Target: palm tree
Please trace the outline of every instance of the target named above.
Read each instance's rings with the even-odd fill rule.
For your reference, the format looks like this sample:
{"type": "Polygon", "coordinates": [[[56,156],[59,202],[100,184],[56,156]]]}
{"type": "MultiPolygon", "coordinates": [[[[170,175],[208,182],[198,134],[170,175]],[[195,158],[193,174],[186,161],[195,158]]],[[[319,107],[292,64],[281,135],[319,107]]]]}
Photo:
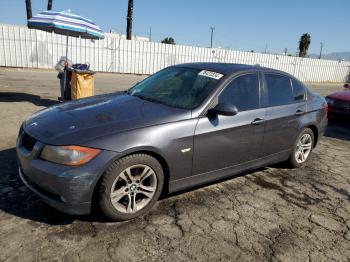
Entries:
{"type": "Polygon", "coordinates": [[[311,43],[311,38],[310,34],[306,33],[304,33],[301,37],[299,43],[299,57],[305,57],[307,54],[307,52],[311,43]]]}
{"type": "Polygon", "coordinates": [[[133,0],[128,0],[128,4],[127,21],[127,40],[131,40],[132,36],[132,27],[133,11],[133,0]]]}
{"type": "Polygon", "coordinates": [[[171,37],[167,37],[165,38],[160,42],[166,44],[170,44],[175,45],[176,44],[173,38],[171,37]]]}
{"type": "Polygon", "coordinates": [[[33,18],[32,17],[32,13],[31,0],[25,0],[26,7],[27,19],[33,18]]]}
{"type": "Polygon", "coordinates": [[[48,0],[47,10],[52,10],[52,4],[53,0],[48,0]]]}

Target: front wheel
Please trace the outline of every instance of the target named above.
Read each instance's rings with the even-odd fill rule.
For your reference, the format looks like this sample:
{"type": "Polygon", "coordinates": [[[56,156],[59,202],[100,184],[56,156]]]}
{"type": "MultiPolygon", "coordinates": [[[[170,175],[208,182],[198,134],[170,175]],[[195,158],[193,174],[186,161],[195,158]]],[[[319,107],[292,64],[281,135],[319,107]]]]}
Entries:
{"type": "Polygon", "coordinates": [[[289,163],[292,168],[300,167],[302,165],[308,160],[311,154],[312,150],[314,146],[314,136],[313,131],[309,128],[305,128],[298,136],[295,143],[293,151],[290,156],[289,159],[289,163]]]}
{"type": "Polygon", "coordinates": [[[150,155],[144,154],[134,154],[118,160],[111,165],[102,177],[100,188],[100,206],[104,214],[110,218],[117,221],[122,221],[132,219],[146,213],[155,203],[159,197],[163,186],[164,176],[162,168],[158,161],[150,155]]]}

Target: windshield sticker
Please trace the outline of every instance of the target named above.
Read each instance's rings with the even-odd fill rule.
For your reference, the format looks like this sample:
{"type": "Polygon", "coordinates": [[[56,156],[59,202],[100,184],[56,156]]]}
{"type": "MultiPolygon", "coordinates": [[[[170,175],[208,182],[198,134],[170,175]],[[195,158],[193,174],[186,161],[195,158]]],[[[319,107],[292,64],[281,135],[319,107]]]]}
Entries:
{"type": "Polygon", "coordinates": [[[204,70],[203,70],[197,74],[199,75],[212,78],[214,79],[218,79],[217,80],[222,78],[223,76],[224,75],[216,72],[215,72],[204,70]]]}

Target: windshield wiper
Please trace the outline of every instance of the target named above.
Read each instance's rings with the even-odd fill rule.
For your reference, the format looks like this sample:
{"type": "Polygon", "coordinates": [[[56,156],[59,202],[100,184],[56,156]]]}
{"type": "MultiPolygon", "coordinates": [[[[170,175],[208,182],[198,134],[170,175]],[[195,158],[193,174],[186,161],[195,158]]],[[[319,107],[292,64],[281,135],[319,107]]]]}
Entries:
{"type": "Polygon", "coordinates": [[[139,97],[139,98],[144,100],[147,101],[160,104],[167,106],[174,107],[174,106],[168,104],[162,101],[160,101],[154,98],[141,95],[140,93],[135,93],[131,95],[134,96],[139,97]]]}
{"type": "Polygon", "coordinates": [[[141,99],[151,102],[160,103],[158,100],[142,95],[139,93],[135,93],[131,95],[134,96],[135,96],[141,99]]]}

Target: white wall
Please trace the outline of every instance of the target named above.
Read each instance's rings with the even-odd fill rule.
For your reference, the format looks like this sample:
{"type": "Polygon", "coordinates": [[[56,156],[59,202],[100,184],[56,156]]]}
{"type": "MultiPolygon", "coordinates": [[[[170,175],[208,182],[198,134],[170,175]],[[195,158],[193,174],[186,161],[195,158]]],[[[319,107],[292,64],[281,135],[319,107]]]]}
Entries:
{"type": "MultiPolygon", "coordinates": [[[[120,38],[126,40],[127,35],[111,32],[113,33],[104,33],[106,37],[111,38],[115,38],[119,39],[120,38]]],[[[132,35],[132,40],[144,41],[148,41],[149,43],[149,38],[147,37],[140,36],[134,35],[132,35]]]]}
{"type": "MultiPolygon", "coordinates": [[[[89,62],[93,71],[141,74],[151,74],[165,67],[176,64],[191,62],[220,62],[250,64],[256,64],[285,71],[294,75],[304,81],[312,81],[319,82],[323,81],[340,82],[349,81],[350,76],[350,62],[293,57],[278,55],[245,52],[221,49],[215,49],[176,45],[170,45],[152,42],[120,39],[113,37],[107,37],[103,40],[95,41],[71,37],[69,39],[68,57],[75,63],[89,62]]],[[[66,37],[61,35],[35,30],[31,30],[24,26],[0,25],[0,66],[39,68],[53,68],[61,56],[65,55],[66,37]]]]}

